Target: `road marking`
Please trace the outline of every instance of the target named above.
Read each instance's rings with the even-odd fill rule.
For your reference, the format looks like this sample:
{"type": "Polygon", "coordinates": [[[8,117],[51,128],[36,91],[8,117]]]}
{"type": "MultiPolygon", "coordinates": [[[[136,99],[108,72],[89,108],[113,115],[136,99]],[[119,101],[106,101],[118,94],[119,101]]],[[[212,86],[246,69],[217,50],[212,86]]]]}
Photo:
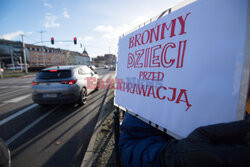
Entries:
{"type": "Polygon", "coordinates": [[[0,89],[4,89],[8,88],[12,89],[13,88],[28,88],[32,86],[26,85],[10,85],[8,86],[0,86],[0,89]]]}
{"type": "Polygon", "coordinates": [[[7,105],[3,103],[4,104],[0,104],[0,107],[4,105],[7,105]]]}
{"type": "Polygon", "coordinates": [[[12,93],[23,90],[28,89],[26,88],[22,88],[24,89],[19,89],[14,91],[1,94],[0,95],[1,96],[2,96],[12,93]]]}
{"type": "Polygon", "coordinates": [[[18,97],[5,101],[3,102],[6,103],[17,103],[30,96],[32,95],[30,94],[26,95],[25,95],[18,97]]]}
{"type": "Polygon", "coordinates": [[[14,114],[13,114],[6,118],[0,121],[0,126],[15,118],[24,113],[32,109],[37,106],[39,105],[37,104],[33,104],[19,111],[14,114]]]}
{"type": "Polygon", "coordinates": [[[12,86],[12,88],[28,88],[32,86],[27,85],[20,85],[18,86],[12,86]]]}
{"type": "Polygon", "coordinates": [[[12,137],[6,141],[7,146],[8,145],[10,144],[25,133],[30,129],[40,122],[42,120],[52,113],[54,111],[60,107],[62,105],[59,105],[57,106],[50,111],[45,114],[31,123],[31,124],[27,126],[19,132],[12,137]]]}
{"type": "Polygon", "coordinates": [[[103,79],[103,80],[105,83],[108,78],[109,78],[109,74],[105,74],[107,75],[104,75],[102,79],[103,79]]]}

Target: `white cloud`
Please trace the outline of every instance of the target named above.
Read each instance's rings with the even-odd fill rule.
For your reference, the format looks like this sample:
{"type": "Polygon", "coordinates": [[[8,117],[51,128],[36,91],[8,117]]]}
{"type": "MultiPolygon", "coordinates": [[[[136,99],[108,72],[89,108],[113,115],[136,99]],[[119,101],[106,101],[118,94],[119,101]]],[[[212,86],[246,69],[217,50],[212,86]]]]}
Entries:
{"type": "Polygon", "coordinates": [[[66,8],[63,8],[63,14],[64,18],[68,18],[66,19],[70,18],[70,14],[69,16],[68,12],[66,8]]]}
{"type": "Polygon", "coordinates": [[[23,31],[19,31],[21,30],[14,32],[6,34],[4,34],[1,38],[8,40],[12,40],[18,37],[19,35],[24,34],[23,31]]]}
{"type": "Polygon", "coordinates": [[[77,37],[78,41],[82,41],[83,40],[82,37],[78,37],[78,39],[77,37]]]}
{"type": "Polygon", "coordinates": [[[84,38],[84,42],[87,42],[93,40],[93,37],[91,36],[87,36],[85,37],[84,38]]]}
{"type": "Polygon", "coordinates": [[[26,34],[28,35],[32,35],[34,33],[32,32],[27,32],[26,34]]]}
{"type": "Polygon", "coordinates": [[[46,2],[44,2],[44,6],[50,8],[52,8],[52,5],[46,2]]]}
{"type": "Polygon", "coordinates": [[[145,22],[149,20],[152,16],[150,17],[149,15],[145,15],[143,16],[138,16],[132,21],[133,25],[137,25],[136,26],[145,22]]]}
{"type": "Polygon", "coordinates": [[[132,20],[130,24],[125,24],[120,26],[104,25],[99,25],[94,28],[94,31],[102,32],[103,34],[103,36],[101,37],[111,39],[118,38],[123,34],[128,32],[129,31],[134,30],[140,25],[138,24],[142,24],[150,19],[150,15],[145,15],[143,16],[138,16],[133,20],[132,20]]]}
{"type": "Polygon", "coordinates": [[[47,0],[42,0],[44,7],[51,8],[52,8],[52,5],[47,2],[47,0]]]}
{"type": "Polygon", "coordinates": [[[50,13],[46,13],[45,16],[45,20],[44,27],[46,28],[59,27],[60,25],[60,24],[56,22],[56,21],[58,17],[50,13]]]}
{"type": "Polygon", "coordinates": [[[94,31],[102,32],[103,33],[102,37],[105,38],[112,39],[119,38],[119,36],[131,29],[131,26],[127,25],[116,26],[106,25],[107,26],[103,25],[98,25],[100,26],[95,27],[94,31]]]}
{"type": "Polygon", "coordinates": [[[149,14],[142,16],[138,16],[129,23],[131,24],[124,24],[120,26],[104,25],[99,25],[94,28],[94,31],[102,32],[103,34],[102,38],[112,39],[116,39],[123,34],[124,34],[132,30],[136,30],[137,29],[139,25],[143,25],[144,22],[147,22],[147,24],[150,18],[151,18],[149,14]]]}
{"type": "Polygon", "coordinates": [[[96,27],[95,27],[94,31],[105,32],[112,32],[114,28],[112,28],[114,27],[110,25],[104,26],[106,25],[100,25],[96,27]]]}

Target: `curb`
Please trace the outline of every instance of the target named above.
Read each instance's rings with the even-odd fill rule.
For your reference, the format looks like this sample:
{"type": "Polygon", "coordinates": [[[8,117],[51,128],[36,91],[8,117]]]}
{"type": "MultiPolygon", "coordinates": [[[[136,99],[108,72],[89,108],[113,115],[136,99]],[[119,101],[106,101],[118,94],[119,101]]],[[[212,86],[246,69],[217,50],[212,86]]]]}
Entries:
{"type": "Polygon", "coordinates": [[[104,108],[104,104],[107,103],[107,97],[109,93],[109,89],[108,88],[104,98],[101,108],[99,112],[99,114],[97,122],[95,127],[91,138],[89,144],[82,161],[81,166],[82,167],[90,167],[92,164],[91,160],[95,153],[93,147],[94,149],[95,140],[96,142],[97,135],[99,132],[101,128],[100,127],[102,126],[100,126],[103,121],[102,120],[104,108]]]}
{"type": "Polygon", "coordinates": [[[31,78],[36,77],[36,74],[27,74],[29,75],[18,76],[14,76],[8,77],[4,76],[3,78],[0,77],[0,79],[6,79],[17,78],[31,78]]]}
{"type": "Polygon", "coordinates": [[[34,74],[32,75],[28,75],[22,76],[19,78],[32,78],[37,76],[34,74]]]}

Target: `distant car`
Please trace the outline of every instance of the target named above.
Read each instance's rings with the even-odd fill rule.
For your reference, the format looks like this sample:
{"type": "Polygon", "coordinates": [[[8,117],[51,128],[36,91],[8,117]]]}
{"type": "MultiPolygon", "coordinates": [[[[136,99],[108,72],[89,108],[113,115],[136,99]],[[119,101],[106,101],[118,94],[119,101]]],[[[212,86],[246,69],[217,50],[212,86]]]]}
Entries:
{"type": "Polygon", "coordinates": [[[108,69],[110,67],[108,65],[104,65],[104,69],[108,69]]]}
{"type": "Polygon", "coordinates": [[[13,67],[8,67],[7,70],[21,70],[21,67],[20,66],[17,66],[13,67]]]}
{"type": "Polygon", "coordinates": [[[51,104],[77,103],[81,105],[85,104],[87,95],[97,88],[97,81],[99,76],[88,67],[86,66],[60,66],[56,67],[52,67],[44,69],[37,74],[37,76],[32,83],[32,98],[34,102],[40,104],[40,105],[51,104]],[[92,84],[91,82],[92,87],[87,86],[87,77],[94,77],[95,79],[92,78],[92,84]]]}
{"type": "Polygon", "coordinates": [[[96,68],[93,64],[92,66],[91,64],[90,69],[94,71],[95,69],[96,71],[96,68]]]}

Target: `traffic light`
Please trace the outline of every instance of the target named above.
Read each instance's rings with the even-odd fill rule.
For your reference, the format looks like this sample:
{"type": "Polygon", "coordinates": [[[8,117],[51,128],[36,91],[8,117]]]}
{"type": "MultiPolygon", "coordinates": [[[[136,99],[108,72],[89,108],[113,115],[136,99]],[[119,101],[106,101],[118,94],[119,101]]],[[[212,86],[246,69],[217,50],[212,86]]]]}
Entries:
{"type": "Polygon", "coordinates": [[[54,38],[52,36],[51,40],[51,44],[54,45],[54,38]]]}
{"type": "Polygon", "coordinates": [[[78,38],[74,37],[74,42],[75,46],[77,43],[77,39],[78,38]]]}

